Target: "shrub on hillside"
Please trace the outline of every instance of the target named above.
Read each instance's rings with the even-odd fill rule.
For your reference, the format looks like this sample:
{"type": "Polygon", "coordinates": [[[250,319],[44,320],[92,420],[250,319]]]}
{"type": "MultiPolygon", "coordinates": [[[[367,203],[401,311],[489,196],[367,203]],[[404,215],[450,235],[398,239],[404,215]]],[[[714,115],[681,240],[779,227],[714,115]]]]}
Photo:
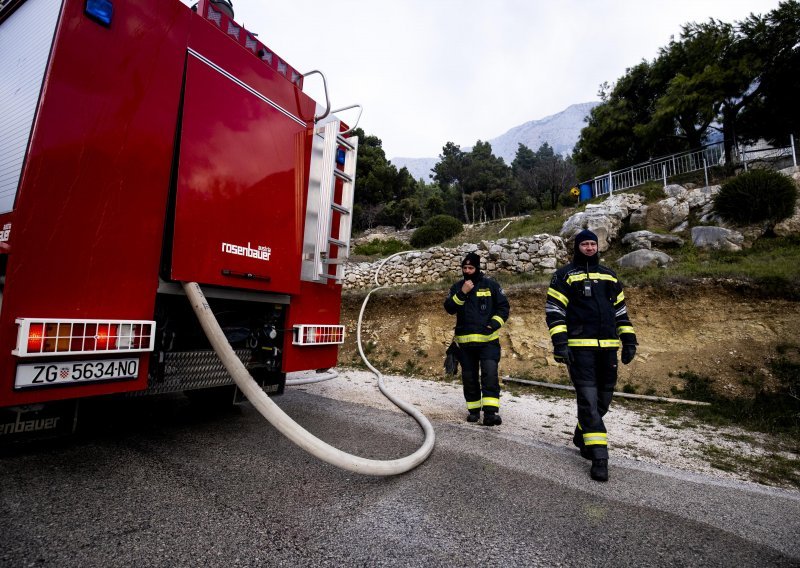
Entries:
{"type": "Polygon", "coordinates": [[[428,247],[442,242],[447,239],[440,238],[440,233],[430,226],[424,225],[424,226],[417,228],[411,237],[410,242],[413,247],[418,249],[428,247]]]}
{"type": "Polygon", "coordinates": [[[724,219],[743,225],[767,221],[773,224],[791,216],[793,213],[797,196],[797,187],[791,179],[780,173],[769,170],[757,169],[740,175],[723,184],[714,201],[715,210],[724,219]]]}
{"type": "Polygon", "coordinates": [[[353,252],[357,255],[362,255],[369,256],[373,255],[388,256],[410,248],[405,242],[397,239],[390,238],[388,239],[376,239],[360,245],[355,246],[353,252]]]}
{"type": "Polygon", "coordinates": [[[448,215],[436,215],[428,220],[423,226],[416,229],[411,237],[410,242],[413,247],[418,248],[426,247],[442,243],[446,240],[459,234],[463,229],[462,223],[457,219],[448,215]]]}
{"type": "Polygon", "coordinates": [[[463,231],[463,224],[457,218],[447,215],[441,214],[432,217],[424,224],[435,227],[443,233],[447,235],[446,239],[453,237],[463,231]]]}

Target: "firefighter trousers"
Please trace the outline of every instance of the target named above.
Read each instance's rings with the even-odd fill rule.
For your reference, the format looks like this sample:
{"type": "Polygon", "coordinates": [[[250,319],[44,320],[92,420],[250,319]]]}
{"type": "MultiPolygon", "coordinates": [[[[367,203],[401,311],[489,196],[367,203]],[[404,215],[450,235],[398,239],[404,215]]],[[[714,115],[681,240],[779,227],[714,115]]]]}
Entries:
{"type": "Polygon", "coordinates": [[[573,441],[592,459],[608,459],[607,432],[603,419],[610,406],[617,379],[617,351],[613,349],[587,349],[573,348],[574,361],[569,366],[569,373],[576,392],[578,423],[573,441]]]}
{"type": "Polygon", "coordinates": [[[461,344],[460,359],[462,366],[462,384],[467,407],[470,412],[479,412],[482,407],[485,413],[499,412],[500,389],[498,375],[498,365],[500,360],[501,350],[498,340],[486,343],[461,344]]]}

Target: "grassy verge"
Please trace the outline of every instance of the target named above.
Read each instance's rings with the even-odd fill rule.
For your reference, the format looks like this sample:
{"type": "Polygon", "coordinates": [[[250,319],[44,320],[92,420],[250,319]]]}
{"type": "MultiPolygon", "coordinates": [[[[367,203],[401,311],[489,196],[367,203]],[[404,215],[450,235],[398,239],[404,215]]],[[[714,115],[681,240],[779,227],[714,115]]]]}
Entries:
{"type": "MultiPolygon", "coordinates": [[[[667,268],[651,268],[644,270],[620,269],[618,273],[627,285],[644,285],[660,288],[668,288],[675,283],[695,281],[699,279],[711,279],[733,287],[749,286],[758,288],[759,294],[796,300],[800,298],[800,237],[779,237],[771,239],[760,239],[750,248],[737,252],[703,251],[694,247],[689,243],[669,253],[675,262],[667,268]]],[[[612,262],[628,251],[616,248],[605,255],[606,262],[612,262]]]]}
{"type": "Polygon", "coordinates": [[[704,453],[712,466],[727,471],[734,471],[762,483],[800,488],[800,390],[800,346],[793,344],[785,344],[778,347],[778,355],[769,362],[769,373],[772,377],[771,386],[767,387],[767,378],[758,372],[743,378],[743,384],[748,384],[752,391],[750,396],[733,398],[721,395],[713,389],[711,380],[693,373],[681,373],[685,385],[674,394],[687,398],[708,401],[711,406],[684,408],[666,407],[662,415],[683,421],[690,420],[711,427],[725,426],[768,435],[769,442],[761,448],[761,454],[756,456],[732,454],[714,445],[705,446],[704,453]]]}
{"type": "Polygon", "coordinates": [[[494,241],[502,238],[511,239],[539,234],[546,234],[557,235],[561,228],[566,217],[564,212],[572,210],[560,210],[535,211],[528,216],[511,220],[492,221],[487,223],[466,227],[462,233],[444,242],[441,246],[450,248],[457,247],[466,242],[471,243],[477,243],[483,240],[494,241]]]}
{"type": "Polygon", "coordinates": [[[403,241],[396,239],[390,238],[388,239],[375,239],[369,242],[354,247],[353,251],[353,255],[361,257],[375,257],[379,258],[386,257],[404,250],[411,250],[413,247],[403,241]]]}

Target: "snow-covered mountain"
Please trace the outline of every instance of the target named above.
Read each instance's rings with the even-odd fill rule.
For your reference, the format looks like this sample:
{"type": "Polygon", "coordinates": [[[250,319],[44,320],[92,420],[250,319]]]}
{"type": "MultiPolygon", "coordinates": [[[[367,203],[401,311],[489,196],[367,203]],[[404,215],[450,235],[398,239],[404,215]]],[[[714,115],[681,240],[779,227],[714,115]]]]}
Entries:
{"type": "MultiPolygon", "coordinates": [[[[586,102],[572,105],[559,113],[537,120],[530,121],[509,130],[500,136],[489,140],[494,154],[503,158],[508,165],[513,161],[520,143],[535,151],[546,141],[558,153],[563,155],[571,153],[579,137],[581,129],[585,126],[585,119],[599,102],[586,102]]],[[[438,157],[428,158],[408,158],[398,157],[389,160],[398,168],[406,167],[416,180],[422,178],[428,182],[431,170],[438,161],[438,157]]],[[[462,150],[469,151],[471,147],[462,146],[462,150]]]]}

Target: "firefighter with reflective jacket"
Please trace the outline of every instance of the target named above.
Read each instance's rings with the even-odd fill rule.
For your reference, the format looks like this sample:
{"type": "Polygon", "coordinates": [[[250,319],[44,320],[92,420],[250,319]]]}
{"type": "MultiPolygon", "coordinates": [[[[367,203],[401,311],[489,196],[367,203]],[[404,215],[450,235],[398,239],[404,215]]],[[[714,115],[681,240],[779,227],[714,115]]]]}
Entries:
{"type": "Polygon", "coordinates": [[[462,369],[462,384],[468,412],[467,421],[476,423],[480,418],[481,408],[484,413],[483,424],[487,426],[501,425],[502,421],[499,414],[500,392],[498,369],[501,352],[499,341],[499,330],[507,321],[509,314],[509,303],[501,287],[497,282],[483,274],[480,268],[480,256],[471,251],[461,263],[463,278],[452,286],[444,303],[446,312],[457,315],[454,339],[459,348],[458,353],[462,369]]]}
{"type": "Polygon", "coordinates": [[[607,432],[603,419],[609,408],[617,378],[617,350],[622,347],[621,361],[626,365],[632,361],[636,352],[636,336],[628,315],[623,289],[614,272],[599,263],[597,236],[589,230],[583,230],[575,237],[573,262],[559,269],[554,275],[548,290],[545,310],[547,323],[553,344],[556,361],[566,364],[576,392],[578,421],[573,440],[583,457],[592,461],[590,472],[591,478],[598,481],[608,481],[608,468],[607,432]]]}

